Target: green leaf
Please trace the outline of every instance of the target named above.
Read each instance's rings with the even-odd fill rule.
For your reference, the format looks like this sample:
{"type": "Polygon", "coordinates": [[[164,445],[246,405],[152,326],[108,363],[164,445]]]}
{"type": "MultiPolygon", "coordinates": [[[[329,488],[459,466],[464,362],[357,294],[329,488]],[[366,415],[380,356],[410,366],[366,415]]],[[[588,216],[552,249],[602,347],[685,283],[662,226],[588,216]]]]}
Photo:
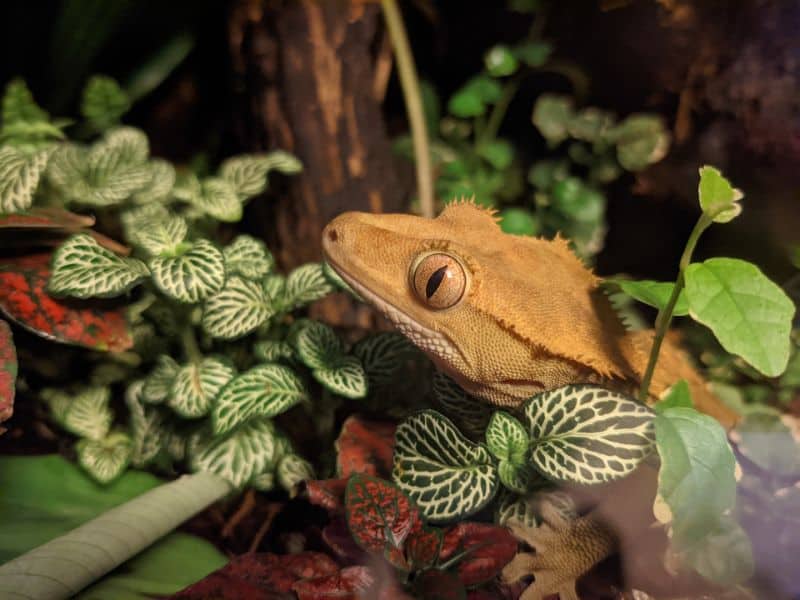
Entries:
{"type": "Polygon", "coordinates": [[[715,222],[722,223],[728,222],[737,216],[741,211],[741,206],[737,203],[743,196],[742,192],[732,186],[719,170],[707,165],[700,168],[700,180],[698,188],[699,201],[702,211],[715,222]]]}
{"type": "Polygon", "coordinates": [[[504,77],[512,74],[517,71],[519,64],[517,58],[507,45],[498,44],[487,51],[484,56],[484,64],[487,71],[492,77],[504,77]]]}
{"type": "Polygon", "coordinates": [[[606,133],[614,123],[614,118],[611,113],[593,107],[589,107],[579,111],[568,124],[569,135],[573,138],[589,142],[596,142],[603,139],[606,133]]]}
{"type": "Polygon", "coordinates": [[[331,327],[317,321],[305,321],[297,327],[290,337],[297,354],[304,364],[313,370],[331,367],[336,361],[344,355],[344,345],[331,327]]]}
{"type": "Polygon", "coordinates": [[[479,145],[477,149],[477,153],[488,162],[497,170],[503,170],[509,167],[513,160],[514,152],[513,147],[507,140],[495,140],[479,145]]]}
{"type": "Polygon", "coordinates": [[[158,455],[167,443],[171,433],[167,427],[165,411],[159,407],[145,406],[142,392],[145,382],[141,380],[137,380],[128,386],[125,396],[125,401],[130,417],[129,421],[132,441],[130,463],[137,468],[142,468],[149,465],[158,455]]]}
{"type": "Polygon", "coordinates": [[[448,101],[448,111],[456,117],[467,118],[479,116],[485,113],[487,105],[498,101],[502,94],[502,88],[496,81],[487,76],[478,76],[471,79],[454,94],[448,101]]]}
{"type": "Polygon", "coordinates": [[[651,452],[654,446],[653,415],[649,409],[624,395],[591,385],[570,385],[538,394],[528,401],[524,409],[530,433],[530,459],[534,467],[548,478],[556,481],[589,484],[601,483],[621,478],[633,471],[651,452]]]}
{"type": "Polygon", "coordinates": [[[264,277],[272,268],[274,264],[273,258],[262,241],[247,235],[239,235],[227,246],[222,250],[225,261],[226,270],[229,275],[239,275],[248,279],[258,279],[264,277]]]}
{"type": "Polygon", "coordinates": [[[468,434],[482,437],[492,415],[492,409],[483,401],[468,394],[454,381],[442,372],[436,372],[433,377],[432,384],[432,389],[435,399],[443,408],[450,417],[454,418],[457,422],[468,434]]]}
{"type": "Polygon", "coordinates": [[[208,297],[221,290],[225,282],[225,266],[223,254],[209,241],[201,239],[182,249],[173,256],[161,256],[153,258],[149,264],[154,282],[159,289],[169,297],[184,303],[195,303],[208,297]]]}
{"type": "Polygon", "coordinates": [[[290,359],[294,357],[294,350],[290,344],[281,340],[262,340],[254,344],[253,349],[253,353],[258,360],[265,362],[277,362],[281,360],[290,359]]]}
{"type": "Polygon", "coordinates": [[[487,448],[498,460],[508,461],[514,466],[524,466],[526,462],[529,441],[527,432],[522,424],[510,414],[504,411],[496,411],[490,420],[485,435],[487,448]]]}
{"type": "Polygon", "coordinates": [[[34,195],[37,189],[41,175],[46,168],[52,152],[52,148],[46,148],[32,154],[28,154],[10,146],[0,147],[0,214],[24,211],[31,207],[34,195]]]}
{"type": "Polygon", "coordinates": [[[657,115],[645,114],[636,114],[628,117],[616,127],[611,136],[616,143],[617,157],[623,168],[630,171],[638,171],[661,160],[669,150],[670,142],[670,136],[661,117],[657,115]]]}
{"type": "Polygon", "coordinates": [[[222,222],[239,222],[242,217],[242,204],[232,184],[226,180],[218,177],[211,177],[205,179],[201,184],[199,193],[191,198],[191,203],[207,215],[222,222]]]}
{"type": "Polygon", "coordinates": [[[113,419],[113,414],[109,406],[110,392],[109,387],[90,387],[84,389],[74,396],[63,414],[60,424],[68,431],[78,436],[94,440],[101,440],[107,435],[113,419]]]}
{"type": "Polygon", "coordinates": [[[372,390],[379,387],[391,384],[406,360],[416,352],[414,347],[404,335],[394,332],[382,332],[367,336],[358,342],[352,349],[352,353],[361,363],[367,375],[369,385],[372,390]]]}
{"type": "MultiPolygon", "coordinates": [[[[0,563],[4,563],[69,531],[113,508],[159,485],[161,481],[147,473],[130,471],[106,486],[99,486],[74,464],[57,455],[0,457],[0,515],[0,563]]],[[[228,560],[207,541],[185,534],[173,533],[161,540],[75,596],[79,600],[146,600],[156,595],[170,596],[225,564],[228,560]]]]}
{"type": "Polygon", "coordinates": [[[248,198],[262,193],[267,187],[267,174],[273,169],[285,174],[293,174],[302,171],[302,165],[296,157],[284,151],[275,151],[268,154],[259,154],[241,155],[225,160],[220,169],[220,176],[231,184],[236,193],[242,198],[248,198]]]}
{"type": "Polygon", "coordinates": [[[107,484],[120,476],[126,469],[130,461],[132,450],[132,443],[130,438],[127,434],[120,432],[113,432],[102,440],[83,439],[78,442],[76,446],[78,461],[80,465],[93,479],[102,484],[107,484]]]}
{"type": "Polygon", "coordinates": [[[334,291],[332,284],[325,278],[321,263],[309,263],[294,269],[288,276],[286,280],[283,302],[286,310],[292,310],[303,306],[319,299],[334,291]]]}
{"type": "Polygon", "coordinates": [[[49,115],[36,104],[31,93],[24,80],[17,78],[10,81],[6,86],[2,100],[2,120],[3,126],[18,122],[32,123],[49,120],[49,115]]]}
{"type": "Polygon", "coordinates": [[[353,399],[364,398],[368,392],[367,375],[359,359],[353,356],[342,356],[335,360],[328,366],[312,370],[312,376],[320,383],[331,391],[341,396],[353,399]]]}
{"type": "Polygon", "coordinates": [[[150,255],[173,254],[185,239],[188,232],[188,226],[186,221],[182,216],[167,213],[161,217],[146,219],[137,229],[133,238],[135,244],[139,245],[150,255]]]}
{"type": "Polygon", "coordinates": [[[574,111],[572,101],[569,97],[549,94],[543,94],[538,98],[534,108],[532,119],[533,123],[550,145],[557,145],[568,137],[568,125],[574,117],[574,111]]]}
{"type": "Polygon", "coordinates": [[[512,51],[517,58],[528,66],[535,68],[541,67],[546,63],[553,51],[552,45],[546,42],[540,41],[534,41],[520,44],[514,47],[512,51]]]}
{"type": "Polygon", "coordinates": [[[315,473],[312,465],[307,461],[301,457],[295,454],[287,454],[282,458],[278,464],[276,472],[279,484],[290,494],[294,494],[296,490],[296,486],[301,482],[315,478],[315,473]]]}
{"type": "Polygon", "coordinates": [[[687,381],[682,379],[668,388],[661,398],[653,407],[654,411],[658,414],[662,413],[666,410],[673,408],[693,408],[693,404],[689,387],[687,381]]]}
{"type": "Polygon", "coordinates": [[[202,325],[205,331],[214,338],[227,339],[234,339],[245,335],[253,331],[268,320],[274,313],[271,301],[260,284],[237,277],[231,277],[225,283],[223,289],[205,301],[202,317],[202,325]]]}
{"type": "Polygon", "coordinates": [[[498,462],[497,472],[501,483],[507,489],[517,493],[523,494],[527,492],[530,484],[531,479],[535,476],[531,469],[515,464],[508,460],[503,459],[498,462]]]}
{"type": "MultiPolygon", "coordinates": [[[[604,282],[617,286],[625,293],[638,301],[658,309],[662,309],[666,306],[674,288],[674,283],[670,282],[658,282],[650,280],[635,281],[631,280],[610,278],[604,282]]],[[[689,308],[686,296],[685,290],[681,290],[676,304],[673,311],[673,316],[685,316],[689,314],[689,308]]]]}
{"type": "Polygon", "coordinates": [[[538,191],[548,192],[558,182],[569,176],[569,161],[562,161],[542,160],[535,163],[528,172],[528,180],[538,191]]]}
{"type": "Polygon", "coordinates": [[[144,381],[141,392],[141,400],[146,403],[151,404],[159,404],[163,402],[168,398],[173,384],[180,368],[177,362],[170,355],[162,354],[156,359],[156,365],[144,381]]]}
{"type": "Polygon", "coordinates": [[[530,211],[526,209],[517,207],[509,207],[501,211],[500,215],[501,219],[500,224],[502,230],[506,233],[517,235],[523,235],[536,236],[541,230],[541,224],[535,215],[530,211]]]}
{"type": "Polygon", "coordinates": [[[71,237],[54,252],[52,263],[52,273],[47,286],[48,292],[55,295],[83,298],[102,297],[113,297],[124,293],[148,277],[150,272],[144,263],[136,259],[120,257],[103,247],[89,234],[78,234],[71,237]]]}
{"type": "Polygon", "coordinates": [[[236,374],[233,368],[218,358],[208,357],[197,363],[190,363],[182,366],[175,377],[167,403],[178,414],[187,418],[196,418],[201,417],[208,413],[218,393],[236,374]]]}
{"type": "Polygon", "coordinates": [[[398,426],[395,436],[396,444],[394,454],[393,477],[395,482],[420,508],[430,522],[440,522],[456,520],[475,513],[485,506],[495,496],[499,481],[492,456],[484,445],[471,442],[458,431],[451,421],[436,411],[425,410],[405,420],[398,426]]]}
{"type": "Polygon", "coordinates": [[[772,377],[780,375],[787,366],[790,349],[790,335],[795,306],[782,289],[770,280],[754,265],[746,261],[729,258],[714,258],[701,263],[690,264],[685,271],[686,293],[691,317],[710,328],[725,350],[738,355],[763,374],[772,377]]]}
{"type": "Polygon", "coordinates": [[[584,183],[580,178],[571,176],[555,184],[551,196],[553,208],[573,221],[580,223],[587,223],[594,224],[602,221],[605,211],[606,201],[602,192],[584,183]]]}
{"type": "Polygon", "coordinates": [[[102,131],[118,124],[122,116],[130,109],[131,103],[126,94],[115,80],[109,77],[99,75],[95,75],[88,82],[84,89],[81,106],[81,115],[96,129],[102,131]]]}
{"type": "Polygon", "coordinates": [[[194,471],[210,472],[224,478],[235,487],[241,488],[260,475],[275,467],[277,448],[274,426],[269,419],[250,419],[226,435],[215,437],[200,441],[191,458],[191,464],[194,471]]]}
{"type": "Polygon", "coordinates": [[[226,433],[241,423],[253,417],[273,417],[284,412],[299,403],[309,401],[309,395],[301,378],[291,369],[284,366],[270,364],[258,366],[233,378],[219,393],[212,409],[211,416],[215,434],[226,433]]]}
{"type": "Polygon", "coordinates": [[[170,195],[174,187],[176,178],[175,168],[168,162],[164,160],[157,159],[149,161],[148,166],[150,173],[150,180],[148,184],[133,195],[133,200],[139,204],[146,204],[166,200],[170,195]]]}

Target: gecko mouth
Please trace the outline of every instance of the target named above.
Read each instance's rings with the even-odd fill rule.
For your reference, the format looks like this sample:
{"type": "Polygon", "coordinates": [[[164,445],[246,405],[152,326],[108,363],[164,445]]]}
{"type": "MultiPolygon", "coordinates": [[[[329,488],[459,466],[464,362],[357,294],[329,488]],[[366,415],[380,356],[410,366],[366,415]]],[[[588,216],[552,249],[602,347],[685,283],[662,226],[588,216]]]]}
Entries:
{"type": "Polygon", "coordinates": [[[460,362],[466,364],[466,360],[457,347],[444,335],[420,324],[407,314],[357,281],[338,265],[326,252],[326,260],[342,279],[369,304],[373,306],[382,314],[405,336],[413,343],[421,349],[455,367],[460,362]]]}

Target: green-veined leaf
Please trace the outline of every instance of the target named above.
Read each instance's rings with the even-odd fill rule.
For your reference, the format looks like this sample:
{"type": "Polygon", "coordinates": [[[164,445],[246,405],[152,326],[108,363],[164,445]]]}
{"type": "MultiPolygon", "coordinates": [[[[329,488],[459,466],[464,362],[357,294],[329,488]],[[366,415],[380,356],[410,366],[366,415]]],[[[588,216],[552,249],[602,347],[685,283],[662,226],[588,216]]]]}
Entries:
{"type": "Polygon", "coordinates": [[[332,284],[325,278],[321,263],[309,263],[293,270],[287,277],[284,294],[284,300],[285,310],[293,310],[319,299],[334,291],[332,284]]]}
{"type": "Polygon", "coordinates": [[[435,399],[443,408],[448,415],[453,418],[468,434],[476,437],[483,436],[492,414],[491,408],[483,401],[468,394],[453,380],[442,372],[436,372],[433,377],[432,386],[435,399]]]}
{"type": "Polygon", "coordinates": [[[146,265],[137,259],[120,257],[103,247],[89,234],[78,234],[71,237],[59,247],[53,255],[51,276],[48,283],[48,291],[55,295],[83,298],[117,296],[127,291],[148,277],[149,271],[146,265]]]}
{"type": "Polygon", "coordinates": [[[208,297],[221,290],[225,282],[226,273],[223,255],[210,241],[200,239],[173,256],[159,256],[152,259],[149,264],[154,282],[164,294],[181,302],[188,303],[195,303],[208,297]]]}
{"type": "Polygon", "coordinates": [[[394,456],[393,479],[404,492],[417,503],[424,515],[432,522],[439,522],[455,520],[475,513],[488,503],[495,495],[499,481],[493,459],[487,448],[481,444],[475,444],[464,437],[448,419],[436,411],[425,410],[405,420],[398,426],[395,436],[396,443],[394,456]]]}
{"type": "Polygon", "coordinates": [[[226,281],[222,290],[207,299],[204,306],[202,318],[202,325],[205,331],[214,338],[231,339],[240,337],[253,331],[269,319],[273,314],[273,308],[270,299],[260,284],[237,277],[231,277],[226,281]]]}
{"type": "Polygon", "coordinates": [[[310,399],[302,380],[292,369],[284,366],[270,364],[258,366],[233,378],[220,392],[213,407],[211,416],[215,434],[225,433],[252,417],[273,417],[284,412],[296,404],[310,399]]]}
{"type": "Polygon", "coordinates": [[[122,432],[113,432],[102,440],[82,439],[76,445],[78,463],[92,478],[102,484],[107,484],[119,477],[125,470],[129,463],[132,453],[132,443],[130,437],[122,432]]]}
{"type": "Polygon", "coordinates": [[[507,493],[499,503],[495,515],[495,523],[502,525],[507,525],[509,521],[515,521],[527,528],[536,528],[542,523],[542,503],[547,503],[562,515],[565,521],[574,520],[577,516],[577,508],[575,502],[567,493],[558,491],[539,491],[520,496],[515,494],[507,493]]]}
{"type": "Polygon", "coordinates": [[[149,255],[159,255],[163,253],[172,254],[186,237],[188,230],[187,222],[183,217],[168,213],[158,218],[149,218],[140,223],[133,237],[134,242],[143,248],[149,255]]]}
{"type": "Polygon", "coordinates": [[[301,482],[315,478],[315,473],[312,465],[307,461],[301,457],[295,454],[288,454],[283,456],[278,464],[276,471],[278,482],[285,490],[291,494],[296,493],[296,486],[301,482]]]}
{"type": "Polygon", "coordinates": [[[262,340],[254,344],[253,349],[253,353],[258,360],[265,362],[277,362],[286,359],[290,359],[294,357],[294,351],[292,347],[289,343],[282,340],[262,340]]]}
{"type": "Polygon", "coordinates": [[[109,406],[110,392],[109,387],[90,387],[83,390],[74,396],[63,414],[63,419],[59,422],[65,429],[74,434],[88,439],[101,440],[107,435],[114,416],[109,406]]]}
{"type": "Polygon", "coordinates": [[[795,308],[794,304],[781,288],[765,276],[755,265],[743,260],[728,258],[713,258],[701,263],[692,263],[685,270],[686,293],[691,317],[710,328],[725,350],[738,355],[762,373],[771,377],[780,375],[787,366],[790,350],[790,335],[795,308]]]}
{"type": "Polygon", "coordinates": [[[504,411],[495,411],[490,420],[485,434],[487,449],[499,460],[505,460],[517,466],[522,466],[526,464],[527,454],[529,441],[527,432],[522,424],[510,414],[504,411]]]}
{"type": "Polygon", "coordinates": [[[277,446],[274,427],[269,419],[251,419],[224,436],[211,437],[196,444],[191,457],[193,471],[205,471],[217,474],[239,489],[275,466],[277,446]]]}
{"type": "Polygon", "coordinates": [[[654,449],[653,413],[646,407],[622,394],[591,385],[570,385],[541,393],[528,400],[524,410],[530,433],[530,460],[538,471],[552,480],[585,484],[606,482],[623,477],[635,469],[654,449]]]}
{"type": "Polygon", "coordinates": [[[13,147],[0,147],[0,214],[17,212],[26,210],[33,204],[33,197],[39,183],[40,178],[46,167],[53,150],[49,147],[31,154],[23,152],[13,147]]]}
{"type": "Polygon", "coordinates": [[[233,368],[218,358],[208,357],[197,363],[190,363],[182,366],[175,376],[167,403],[175,412],[184,417],[191,418],[201,417],[208,413],[214,400],[221,389],[234,377],[235,373],[233,368]]]}
{"type": "MultiPolygon", "coordinates": [[[[661,309],[665,307],[672,293],[674,287],[674,283],[668,282],[658,282],[650,280],[642,280],[638,281],[619,279],[607,279],[606,283],[618,286],[622,291],[638,301],[658,309],[661,309]]],[[[678,299],[673,311],[673,316],[684,316],[689,314],[689,308],[684,289],[679,294],[678,299]]]]}
{"type": "Polygon", "coordinates": [[[141,400],[146,403],[151,404],[158,404],[163,402],[168,398],[174,382],[180,368],[177,362],[169,355],[163,354],[156,359],[156,365],[144,381],[141,392],[141,400]]]}
{"type": "Polygon", "coordinates": [[[230,183],[238,195],[243,198],[248,198],[262,193],[267,187],[267,174],[274,169],[286,174],[298,173],[302,168],[300,161],[292,155],[283,151],[275,151],[268,154],[253,154],[236,156],[225,161],[220,168],[220,176],[230,183]]]}
{"type": "Polygon", "coordinates": [[[415,353],[415,348],[404,335],[394,332],[381,332],[366,337],[358,342],[352,349],[352,354],[360,360],[367,375],[370,387],[372,389],[391,384],[396,374],[402,367],[407,358],[415,353]]]}
{"type": "Polygon", "coordinates": [[[368,386],[366,373],[359,359],[353,356],[342,356],[332,362],[329,366],[312,370],[312,376],[320,383],[333,392],[341,396],[354,399],[364,398],[368,392],[368,386]]]}
{"type": "Polygon", "coordinates": [[[227,271],[229,275],[238,274],[247,279],[258,279],[263,277],[273,268],[274,260],[262,241],[247,235],[238,235],[223,251],[227,271]]]}
{"type": "Polygon", "coordinates": [[[129,110],[131,103],[126,93],[122,90],[117,82],[112,78],[100,75],[95,75],[89,80],[84,89],[81,104],[81,113],[88,122],[98,130],[104,130],[118,124],[122,116],[129,110]]]}
{"type": "Polygon", "coordinates": [[[129,385],[125,394],[125,400],[130,416],[130,427],[132,442],[130,463],[137,468],[142,468],[148,465],[155,459],[166,443],[171,433],[166,424],[166,416],[164,411],[159,407],[146,406],[143,401],[142,392],[145,384],[144,380],[137,380],[129,385]]]}
{"type": "Polygon", "coordinates": [[[290,338],[297,354],[305,365],[312,369],[319,369],[330,367],[340,358],[344,355],[344,345],[331,327],[320,322],[308,320],[298,324],[290,338]]]}
{"type": "Polygon", "coordinates": [[[149,161],[148,165],[151,177],[149,183],[142,189],[134,193],[133,198],[136,203],[143,204],[165,200],[170,194],[174,186],[176,178],[175,168],[168,162],[164,160],[157,159],[149,161]]]}
{"type": "Polygon", "coordinates": [[[233,185],[224,179],[217,177],[211,177],[203,180],[198,189],[188,198],[191,203],[207,215],[217,220],[225,222],[238,222],[242,217],[242,205],[233,185]]]}

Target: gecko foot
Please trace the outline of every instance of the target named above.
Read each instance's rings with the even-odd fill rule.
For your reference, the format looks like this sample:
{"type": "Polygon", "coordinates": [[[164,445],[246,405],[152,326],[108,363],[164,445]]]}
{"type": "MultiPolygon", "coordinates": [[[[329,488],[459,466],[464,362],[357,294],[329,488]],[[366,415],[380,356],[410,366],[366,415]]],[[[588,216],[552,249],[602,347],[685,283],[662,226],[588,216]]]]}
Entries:
{"type": "Polygon", "coordinates": [[[576,581],[594,566],[614,551],[615,543],[613,536],[603,525],[589,515],[568,521],[550,502],[543,502],[540,508],[543,523],[535,528],[527,527],[512,519],[507,524],[513,535],[530,546],[535,552],[521,552],[503,569],[502,577],[505,582],[512,583],[531,575],[535,578],[522,595],[520,600],[542,600],[549,595],[558,593],[560,600],[579,600],[576,590],[576,581]]]}

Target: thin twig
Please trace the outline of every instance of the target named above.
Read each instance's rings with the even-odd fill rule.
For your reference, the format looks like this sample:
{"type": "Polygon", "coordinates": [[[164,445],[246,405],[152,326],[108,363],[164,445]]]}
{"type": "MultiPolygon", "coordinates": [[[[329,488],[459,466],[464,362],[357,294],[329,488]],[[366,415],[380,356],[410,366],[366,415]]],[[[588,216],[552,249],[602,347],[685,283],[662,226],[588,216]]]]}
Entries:
{"type": "Polygon", "coordinates": [[[269,504],[267,508],[267,513],[262,524],[259,528],[250,545],[248,552],[254,552],[257,550],[266,534],[269,530],[275,518],[280,511],[282,504],[274,502],[269,504]]]}
{"type": "Polygon", "coordinates": [[[434,218],[434,206],[433,183],[428,135],[416,68],[402,17],[395,0],[381,0],[382,7],[388,32],[394,49],[399,77],[408,115],[415,157],[417,183],[421,212],[424,217],[434,218]]]}
{"type": "Polygon", "coordinates": [[[245,518],[252,512],[256,505],[255,498],[255,494],[252,488],[245,492],[242,502],[239,507],[235,512],[228,520],[225,524],[221,532],[221,536],[224,538],[228,538],[232,535],[234,530],[244,518],[245,518]]]}

